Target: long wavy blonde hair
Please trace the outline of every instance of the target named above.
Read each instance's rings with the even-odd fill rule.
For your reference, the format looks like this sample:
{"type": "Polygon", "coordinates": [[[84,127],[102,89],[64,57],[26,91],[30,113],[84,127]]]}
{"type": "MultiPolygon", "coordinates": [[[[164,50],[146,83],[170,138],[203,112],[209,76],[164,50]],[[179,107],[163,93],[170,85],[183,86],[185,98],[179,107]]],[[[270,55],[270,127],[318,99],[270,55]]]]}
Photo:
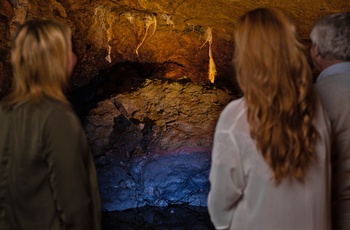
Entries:
{"type": "Polygon", "coordinates": [[[305,56],[304,48],[298,38],[295,27],[291,21],[281,12],[275,9],[260,8],[248,12],[239,19],[234,38],[236,47],[233,62],[236,70],[238,84],[243,92],[247,107],[247,117],[250,127],[250,134],[256,142],[257,146],[267,163],[272,169],[274,173],[274,178],[277,183],[290,176],[302,182],[305,177],[308,166],[315,160],[314,143],[318,135],[312,123],[315,112],[315,96],[312,90],[312,75],[309,64],[305,56]]]}
{"type": "Polygon", "coordinates": [[[68,86],[67,65],[67,58],[68,52],[71,48],[71,30],[65,25],[56,21],[50,20],[31,20],[20,26],[14,37],[11,54],[11,62],[13,69],[13,83],[11,92],[3,101],[4,105],[10,106],[29,101],[34,102],[38,102],[47,97],[64,103],[68,103],[63,91],[64,87],[68,86]]]}

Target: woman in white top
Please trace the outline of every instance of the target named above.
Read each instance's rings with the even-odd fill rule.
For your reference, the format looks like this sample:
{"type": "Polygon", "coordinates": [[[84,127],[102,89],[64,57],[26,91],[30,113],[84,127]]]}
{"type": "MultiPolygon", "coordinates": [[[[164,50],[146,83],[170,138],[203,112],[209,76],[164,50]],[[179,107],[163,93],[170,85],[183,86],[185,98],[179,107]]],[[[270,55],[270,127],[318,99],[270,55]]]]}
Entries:
{"type": "Polygon", "coordinates": [[[239,19],[234,38],[236,47],[233,61],[239,85],[244,94],[243,98],[231,102],[223,111],[216,126],[212,155],[210,178],[211,187],[208,199],[208,207],[212,222],[217,229],[254,230],[330,230],[330,192],[329,188],[330,168],[329,162],[330,152],[330,125],[327,117],[316,96],[312,87],[312,74],[294,25],[283,13],[274,9],[260,8],[248,12],[239,19]]]}

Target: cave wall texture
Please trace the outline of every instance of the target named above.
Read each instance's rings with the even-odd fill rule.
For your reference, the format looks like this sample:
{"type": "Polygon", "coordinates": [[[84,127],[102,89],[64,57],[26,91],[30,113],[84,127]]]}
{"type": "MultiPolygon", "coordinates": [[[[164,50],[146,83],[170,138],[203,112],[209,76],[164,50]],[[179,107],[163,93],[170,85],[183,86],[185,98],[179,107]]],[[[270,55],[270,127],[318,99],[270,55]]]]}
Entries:
{"type": "Polygon", "coordinates": [[[208,81],[209,42],[205,43],[211,38],[212,57],[215,62],[217,71],[216,81],[231,82],[233,75],[231,65],[232,51],[233,53],[232,38],[234,24],[238,17],[248,10],[258,7],[276,7],[290,15],[297,25],[301,37],[307,40],[310,29],[314,21],[325,14],[329,13],[350,10],[350,0],[297,0],[293,1],[279,0],[189,0],[185,1],[181,0],[168,1],[160,0],[0,0],[0,96],[4,95],[9,88],[11,75],[9,62],[10,54],[10,39],[19,24],[28,19],[37,18],[53,18],[66,23],[72,28],[73,33],[74,49],[79,59],[74,78],[74,85],[81,86],[86,84],[103,70],[108,68],[118,63],[128,62],[135,63],[143,63],[143,72],[149,75],[174,79],[186,77],[196,82],[208,81]]]}
{"type": "Polygon", "coordinates": [[[52,18],[66,23],[71,27],[73,35],[73,48],[78,57],[78,61],[72,81],[74,90],[69,96],[81,118],[95,160],[100,187],[103,209],[107,211],[124,210],[148,205],[159,206],[178,204],[205,206],[209,189],[208,175],[210,167],[212,143],[215,125],[220,113],[228,102],[240,96],[235,83],[231,61],[234,48],[232,39],[236,20],[245,12],[256,7],[274,7],[282,10],[294,20],[301,37],[307,46],[309,42],[309,33],[314,21],[326,14],[350,10],[350,0],[175,0],[171,1],[159,0],[0,0],[0,98],[8,92],[11,80],[10,55],[10,40],[17,27],[25,21],[34,18],[52,18]],[[209,80],[209,66],[210,56],[209,49],[217,71],[214,83],[209,80]]]}

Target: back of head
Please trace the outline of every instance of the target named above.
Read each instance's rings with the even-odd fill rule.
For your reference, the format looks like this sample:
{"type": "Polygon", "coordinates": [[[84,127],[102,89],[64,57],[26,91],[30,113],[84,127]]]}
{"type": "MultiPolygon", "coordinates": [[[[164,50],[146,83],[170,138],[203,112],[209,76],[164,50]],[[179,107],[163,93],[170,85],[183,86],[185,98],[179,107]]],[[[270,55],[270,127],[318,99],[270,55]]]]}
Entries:
{"type": "Polygon", "coordinates": [[[69,28],[63,24],[52,20],[31,20],[20,26],[15,36],[12,44],[11,61],[13,69],[13,84],[12,92],[4,99],[4,103],[11,106],[20,103],[28,101],[35,102],[41,101],[45,96],[62,102],[67,104],[67,100],[63,93],[63,89],[67,84],[68,80],[67,71],[67,52],[71,47],[71,33],[69,28]]]}
{"type": "MultiPolygon", "coordinates": [[[[235,49],[234,64],[238,74],[237,79],[243,91],[247,94],[251,90],[256,91],[250,83],[254,81],[257,89],[259,89],[257,93],[261,92],[264,95],[276,95],[281,88],[276,86],[277,84],[284,88],[284,91],[297,81],[296,78],[302,79],[302,76],[293,76],[302,71],[304,75],[311,74],[308,62],[304,54],[303,47],[298,38],[295,27],[287,17],[281,12],[275,9],[263,8],[258,8],[247,13],[240,18],[235,33],[235,49]]],[[[292,88],[290,94],[295,94],[292,88]]],[[[270,100],[273,98],[267,98],[270,100]]]]}
{"type": "Polygon", "coordinates": [[[276,182],[280,181],[286,177],[293,176],[297,179],[302,181],[305,175],[307,167],[314,157],[313,143],[317,135],[312,123],[312,119],[314,115],[314,98],[311,92],[312,76],[309,64],[305,56],[303,47],[298,38],[295,27],[291,21],[281,12],[274,9],[260,8],[248,12],[239,19],[235,34],[235,53],[233,62],[237,73],[237,80],[243,92],[247,107],[247,117],[250,127],[251,136],[256,140],[257,146],[266,161],[273,170],[276,182]]]}
{"type": "Polygon", "coordinates": [[[310,36],[313,44],[318,46],[318,50],[322,58],[327,59],[333,59],[346,61],[350,61],[350,13],[337,13],[325,16],[315,23],[312,29],[310,36]]]}

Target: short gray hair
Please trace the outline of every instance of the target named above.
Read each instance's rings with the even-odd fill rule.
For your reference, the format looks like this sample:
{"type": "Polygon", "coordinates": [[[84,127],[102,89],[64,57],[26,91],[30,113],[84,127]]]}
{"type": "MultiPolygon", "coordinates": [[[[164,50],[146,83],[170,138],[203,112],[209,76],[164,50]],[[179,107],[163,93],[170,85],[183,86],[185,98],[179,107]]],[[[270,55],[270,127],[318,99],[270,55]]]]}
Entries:
{"type": "Polygon", "coordinates": [[[318,46],[319,52],[321,56],[326,59],[337,59],[339,60],[350,61],[350,13],[338,13],[325,16],[315,23],[312,29],[310,36],[311,40],[313,44],[318,46]]]}

